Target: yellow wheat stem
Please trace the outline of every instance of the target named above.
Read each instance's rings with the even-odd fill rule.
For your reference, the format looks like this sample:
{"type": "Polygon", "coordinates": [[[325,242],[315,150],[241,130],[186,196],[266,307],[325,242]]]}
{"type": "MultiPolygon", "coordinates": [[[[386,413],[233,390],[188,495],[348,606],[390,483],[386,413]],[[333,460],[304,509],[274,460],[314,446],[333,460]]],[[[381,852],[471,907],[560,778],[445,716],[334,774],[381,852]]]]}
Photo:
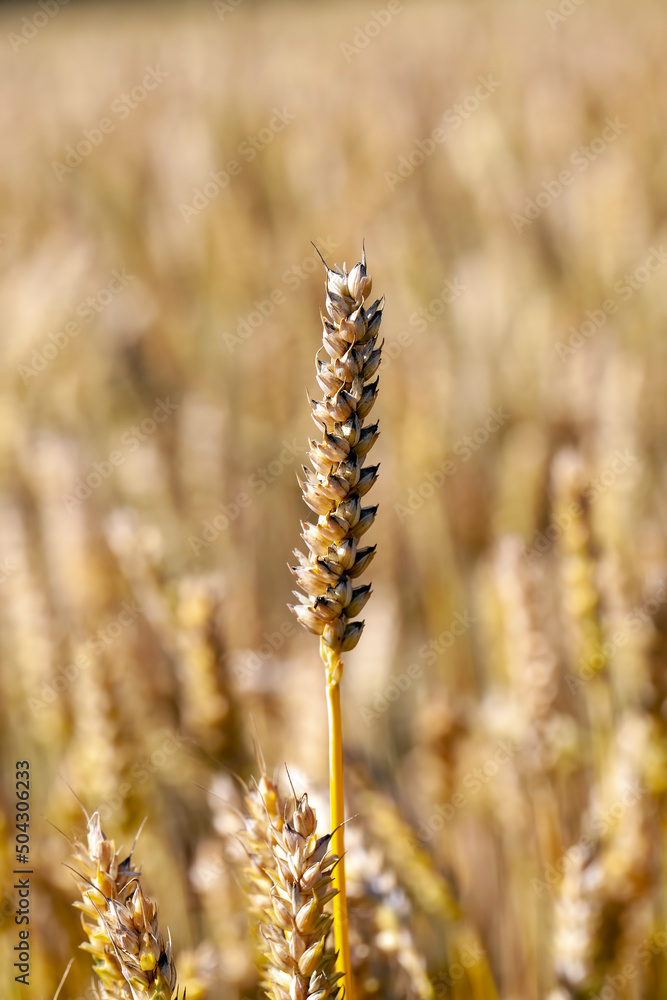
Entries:
{"type": "Polygon", "coordinates": [[[332,839],[332,851],[340,858],[333,872],[333,882],[338,894],[333,898],[334,937],[337,956],[336,962],[337,972],[342,973],[346,997],[350,1000],[354,1000],[354,995],[349,940],[344,848],[344,788],[340,691],[340,681],[342,674],[342,661],[322,642],[322,658],[327,668],[327,681],[326,686],[329,733],[329,773],[332,839]]]}

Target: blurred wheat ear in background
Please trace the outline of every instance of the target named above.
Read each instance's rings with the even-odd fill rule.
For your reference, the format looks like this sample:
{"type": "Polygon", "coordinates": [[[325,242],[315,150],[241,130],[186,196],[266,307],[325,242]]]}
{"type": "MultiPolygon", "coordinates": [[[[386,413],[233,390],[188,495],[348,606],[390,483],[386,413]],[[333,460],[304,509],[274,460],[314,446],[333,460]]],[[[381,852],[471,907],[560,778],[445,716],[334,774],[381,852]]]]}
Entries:
{"type": "Polygon", "coordinates": [[[323,347],[330,360],[317,360],[317,381],[324,394],[322,400],[311,400],[312,417],[323,436],[320,441],[309,440],[309,456],[314,472],[304,467],[301,485],[305,502],[319,517],[315,524],[302,522],[303,539],[309,549],[308,556],[295,549],[299,564],[291,569],[306,597],[295,591],[300,603],[291,609],[305,628],[320,636],[320,653],[325,666],[328,709],[331,813],[334,849],[340,859],[333,878],[338,892],[334,900],[334,927],[339,971],[345,978],[346,994],[353,999],[344,862],[344,789],[341,714],[339,685],[343,670],[341,654],[356,647],[365,623],[351,622],[363,609],[371,593],[370,585],[352,586],[374,557],[375,546],[359,548],[357,543],[375,520],[377,507],[361,507],[362,499],[377,479],[378,466],[364,466],[365,459],[378,436],[378,423],[365,427],[364,423],[375,402],[379,380],[371,381],[381,362],[381,348],[376,348],[382,315],[382,301],[376,300],[367,311],[363,304],[373,285],[366,272],[365,248],[361,260],[351,271],[326,268],[326,307],[329,319],[323,317],[323,347]]]}

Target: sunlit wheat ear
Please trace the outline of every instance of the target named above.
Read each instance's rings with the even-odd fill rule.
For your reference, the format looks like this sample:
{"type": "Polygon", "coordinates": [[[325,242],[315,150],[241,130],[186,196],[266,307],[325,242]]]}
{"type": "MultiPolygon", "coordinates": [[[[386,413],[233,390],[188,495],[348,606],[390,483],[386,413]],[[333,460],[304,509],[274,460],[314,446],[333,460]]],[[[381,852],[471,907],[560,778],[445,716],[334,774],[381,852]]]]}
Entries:
{"type": "Polygon", "coordinates": [[[327,904],[336,894],[332,881],[332,871],[338,859],[329,850],[331,835],[317,837],[315,813],[305,794],[287,806],[281,828],[272,825],[270,848],[272,863],[269,873],[273,884],[260,931],[265,940],[266,952],[263,986],[271,1000],[336,1000],[339,993],[338,981],[342,976],[334,970],[336,958],[331,948],[327,948],[327,940],[333,919],[326,911],[327,904]]]}
{"type": "Polygon", "coordinates": [[[308,804],[307,796],[285,802],[260,761],[261,773],[259,781],[251,783],[244,800],[244,826],[239,835],[249,861],[244,871],[246,892],[261,950],[260,962],[263,986],[271,1000],[305,1000],[310,997],[319,1000],[337,996],[339,976],[334,971],[335,956],[325,945],[333,918],[325,912],[325,907],[335,894],[331,873],[337,859],[329,850],[330,836],[317,837],[315,812],[308,804]]]}
{"type": "Polygon", "coordinates": [[[381,347],[377,347],[383,304],[379,299],[366,310],[363,304],[371,289],[371,279],[366,273],[365,251],[360,262],[351,271],[326,268],[326,316],[322,316],[325,360],[317,359],[317,380],[323,392],[322,400],[310,400],[313,418],[322,435],[320,440],[310,440],[308,456],[314,470],[303,468],[303,479],[299,480],[305,502],[319,516],[316,524],[302,522],[302,537],[309,551],[307,556],[296,550],[298,566],[290,567],[306,597],[297,593],[300,603],[291,609],[305,628],[321,636],[323,645],[338,654],[355,648],[365,623],[351,621],[361,613],[371,593],[370,585],[353,586],[375,556],[375,546],[360,547],[360,540],[375,519],[377,507],[362,507],[362,500],[377,478],[378,466],[363,464],[378,435],[377,423],[365,426],[378,392],[378,378],[372,380],[380,365],[381,347]]]}
{"type": "Polygon", "coordinates": [[[131,854],[122,861],[113,841],[109,841],[101,830],[99,813],[95,812],[88,820],[87,844],[76,843],[75,847],[76,867],[74,871],[83,898],[73,904],[82,911],[82,924],[89,941],[80,946],[93,956],[95,971],[101,982],[97,993],[101,1000],[171,1000],[176,991],[176,972],[172,958],[170,942],[165,943],[158,926],[156,904],[144,895],[140,880],[140,872],[133,864],[131,854]]]}

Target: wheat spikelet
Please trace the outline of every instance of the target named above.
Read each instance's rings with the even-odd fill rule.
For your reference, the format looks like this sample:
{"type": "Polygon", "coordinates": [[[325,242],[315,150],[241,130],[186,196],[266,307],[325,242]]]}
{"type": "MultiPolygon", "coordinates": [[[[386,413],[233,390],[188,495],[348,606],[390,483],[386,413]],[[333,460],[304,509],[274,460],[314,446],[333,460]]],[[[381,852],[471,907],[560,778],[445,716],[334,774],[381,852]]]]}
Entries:
{"type": "Polygon", "coordinates": [[[171,1000],[176,988],[176,972],[172,958],[170,941],[166,945],[158,927],[156,904],[144,895],[140,880],[140,873],[132,862],[131,855],[122,861],[113,841],[109,841],[101,830],[99,813],[95,812],[88,820],[87,844],[76,843],[75,852],[78,866],[75,873],[83,899],[73,904],[82,911],[82,923],[89,940],[80,947],[93,955],[95,971],[102,983],[99,993],[101,1000],[171,1000]]]}
{"type": "Polygon", "coordinates": [[[376,346],[382,313],[382,301],[376,300],[367,311],[362,304],[371,291],[371,278],[366,275],[366,252],[351,271],[326,268],[326,306],[329,318],[323,317],[323,346],[330,360],[317,360],[317,380],[324,394],[322,401],[310,400],[313,419],[322,433],[322,441],[309,441],[309,458],[315,471],[303,468],[304,478],[299,480],[306,504],[319,516],[315,524],[302,522],[302,537],[309,550],[308,557],[295,550],[299,565],[291,568],[306,598],[295,592],[301,603],[291,609],[305,628],[321,636],[323,660],[330,664],[331,656],[355,648],[365,623],[350,621],[360,614],[370,595],[370,585],[354,587],[352,583],[364,572],[374,556],[375,546],[358,548],[358,541],[375,520],[377,507],[362,508],[361,501],[377,478],[378,466],[362,466],[378,435],[377,423],[364,428],[364,422],[371,410],[378,391],[378,379],[370,383],[380,364],[381,348],[376,346]]]}

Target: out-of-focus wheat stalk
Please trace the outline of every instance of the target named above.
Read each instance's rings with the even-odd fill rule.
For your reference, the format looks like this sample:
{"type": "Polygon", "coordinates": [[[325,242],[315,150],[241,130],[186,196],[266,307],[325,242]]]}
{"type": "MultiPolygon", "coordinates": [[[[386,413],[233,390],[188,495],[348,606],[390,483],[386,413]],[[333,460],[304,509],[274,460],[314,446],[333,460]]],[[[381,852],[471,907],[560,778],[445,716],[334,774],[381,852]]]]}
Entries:
{"type": "Polygon", "coordinates": [[[363,788],[357,797],[367,824],[376,842],[382,849],[392,870],[398,875],[404,888],[431,920],[439,920],[448,929],[448,947],[454,962],[467,949],[477,955],[477,960],[466,969],[472,995],[475,999],[496,1000],[498,996],[490,969],[476,930],[466,919],[452,887],[434,865],[428,853],[420,843],[414,830],[400,814],[395,804],[380,793],[370,788],[363,788]]]}
{"type": "Polygon", "coordinates": [[[558,536],[563,597],[570,634],[570,643],[576,666],[573,687],[584,692],[591,720],[591,733],[595,763],[598,773],[602,775],[612,735],[613,709],[610,690],[605,679],[609,660],[601,611],[601,594],[597,581],[598,565],[593,553],[589,505],[586,493],[586,467],[582,457],[575,449],[566,449],[557,454],[553,463],[554,519],[564,525],[558,536]]]}
{"type": "Polygon", "coordinates": [[[77,868],[73,869],[83,898],[73,904],[82,911],[82,923],[89,940],[80,947],[93,955],[95,972],[101,981],[100,1000],[172,1000],[176,986],[176,970],[172,959],[170,942],[165,943],[158,926],[156,904],[145,895],[140,880],[140,872],[133,863],[131,854],[123,860],[113,841],[109,841],[101,829],[99,813],[95,812],[88,820],[87,844],[77,843],[75,849],[77,868]]]}
{"type": "Polygon", "coordinates": [[[315,524],[302,522],[303,538],[310,552],[307,556],[296,550],[299,565],[291,569],[306,596],[295,592],[301,603],[292,609],[303,626],[321,637],[320,650],[325,667],[328,706],[331,815],[335,850],[341,859],[333,879],[339,892],[334,902],[334,919],[339,971],[346,976],[345,986],[349,996],[353,998],[344,867],[344,796],[341,717],[339,686],[343,669],[342,653],[355,648],[365,623],[350,621],[360,613],[371,594],[370,584],[354,588],[352,581],[361,575],[375,555],[375,545],[358,549],[358,541],[373,523],[378,507],[362,508],[361,501],[377,478],[378,466],[364,466],[364,460],[378,436],[377,423],[364,428],[364,422],[375,402],[379,380],[371,381],[381,362],[381,348],[376,347],[382,314],[382,301],[376,300],[367,311],[363,304],[373,284],[366,272],[366,252],[351,271],[326,268],[326,306],[329,319],[323,317],[323,346],[330,361],[317,360],[317,380],[324,394],[321,401],[311,400],[312,416],[322,435],[322,441],[309,441],[309,455],[314,471],[303,468],[304,478],[300,482],[306,504],[319,516],[315,524]]]}

